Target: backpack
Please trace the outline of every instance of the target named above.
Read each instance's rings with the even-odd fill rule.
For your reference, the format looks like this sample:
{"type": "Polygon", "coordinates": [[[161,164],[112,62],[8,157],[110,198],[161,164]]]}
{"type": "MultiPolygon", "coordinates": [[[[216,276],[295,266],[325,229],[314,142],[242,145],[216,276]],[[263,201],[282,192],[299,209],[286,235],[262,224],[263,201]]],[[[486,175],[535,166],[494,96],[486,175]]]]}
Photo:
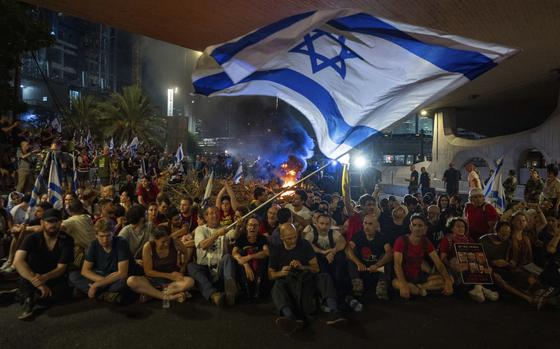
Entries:
{"type": "MultiPolygon", "coordinates": [[[[336,244],[335,243],[334,238],[334,234],[332,229],[330,229],[327,234],[328,236],[329,244],[330,248],[334,248],[336,244]]],[[[312,244],[316,246],[318,246],[317,245],[319,234],[315,226],[313,225],[312,224],[313,234],[313,239],[312,244]]]]}

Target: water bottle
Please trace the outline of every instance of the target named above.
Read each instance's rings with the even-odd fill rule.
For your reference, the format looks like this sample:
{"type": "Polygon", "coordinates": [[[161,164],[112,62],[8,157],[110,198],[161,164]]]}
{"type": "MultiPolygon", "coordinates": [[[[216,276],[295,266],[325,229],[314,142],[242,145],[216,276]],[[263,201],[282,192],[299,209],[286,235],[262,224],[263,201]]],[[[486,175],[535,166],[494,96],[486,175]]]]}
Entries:
{"type": "Polygon", "coordinates": [[[169,298],[168,289],[166,286],[163,291],[163,298],[162,307],[163,309],[167,309],[170,308],[170,303],[169,298]]]}

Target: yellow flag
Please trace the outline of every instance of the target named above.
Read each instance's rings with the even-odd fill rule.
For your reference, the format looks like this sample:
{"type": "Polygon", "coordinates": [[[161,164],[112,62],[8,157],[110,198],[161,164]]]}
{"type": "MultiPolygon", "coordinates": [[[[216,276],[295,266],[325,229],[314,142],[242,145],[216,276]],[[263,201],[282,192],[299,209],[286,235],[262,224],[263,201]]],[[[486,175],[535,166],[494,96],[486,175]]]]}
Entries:
{"type": "Polygon", "coordinates": [[[346,189],[344,189],[348,186],[349,182],[348,164],[344,164],[343,166],[342,179],[342,195],[345,196],[348,194],[348,195],[351,193],[346,193],[346,189]]]}

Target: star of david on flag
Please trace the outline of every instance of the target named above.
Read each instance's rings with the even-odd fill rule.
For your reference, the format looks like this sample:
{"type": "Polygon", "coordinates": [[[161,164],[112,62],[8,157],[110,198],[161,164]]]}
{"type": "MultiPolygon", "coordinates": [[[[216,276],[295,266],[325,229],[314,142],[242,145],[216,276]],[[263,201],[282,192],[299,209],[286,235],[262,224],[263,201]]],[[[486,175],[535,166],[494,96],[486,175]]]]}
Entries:
{"type": "Polygon", "coordinates": [[[208,47],[200,57],[193,75],[195,93],[212,96],[261,95],[277,97],[297,108],[309,121],[314,130],[319,147],[323,154],[331,158],[338,158],[369,137],[493,68],[501,61],[515,54],[517,50],[494,44],[489,44],[420,27],[396,22],[351,9],[336,9],[307,12],[283,19],[223,44],[208,47]]]}

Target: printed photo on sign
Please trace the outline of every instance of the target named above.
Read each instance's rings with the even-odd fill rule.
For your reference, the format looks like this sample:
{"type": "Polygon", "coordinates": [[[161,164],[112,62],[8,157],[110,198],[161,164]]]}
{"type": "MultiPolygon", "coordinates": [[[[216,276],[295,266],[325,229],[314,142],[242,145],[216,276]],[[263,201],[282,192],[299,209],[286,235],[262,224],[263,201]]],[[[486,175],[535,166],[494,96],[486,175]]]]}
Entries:
{"type": "Polygon", "coordinates": [[[454,246],[461,272],[461,277],[464,284],[493,284],[491,272],[482,244],[469,243],[469,244],[456,243],[454,246]]]}

